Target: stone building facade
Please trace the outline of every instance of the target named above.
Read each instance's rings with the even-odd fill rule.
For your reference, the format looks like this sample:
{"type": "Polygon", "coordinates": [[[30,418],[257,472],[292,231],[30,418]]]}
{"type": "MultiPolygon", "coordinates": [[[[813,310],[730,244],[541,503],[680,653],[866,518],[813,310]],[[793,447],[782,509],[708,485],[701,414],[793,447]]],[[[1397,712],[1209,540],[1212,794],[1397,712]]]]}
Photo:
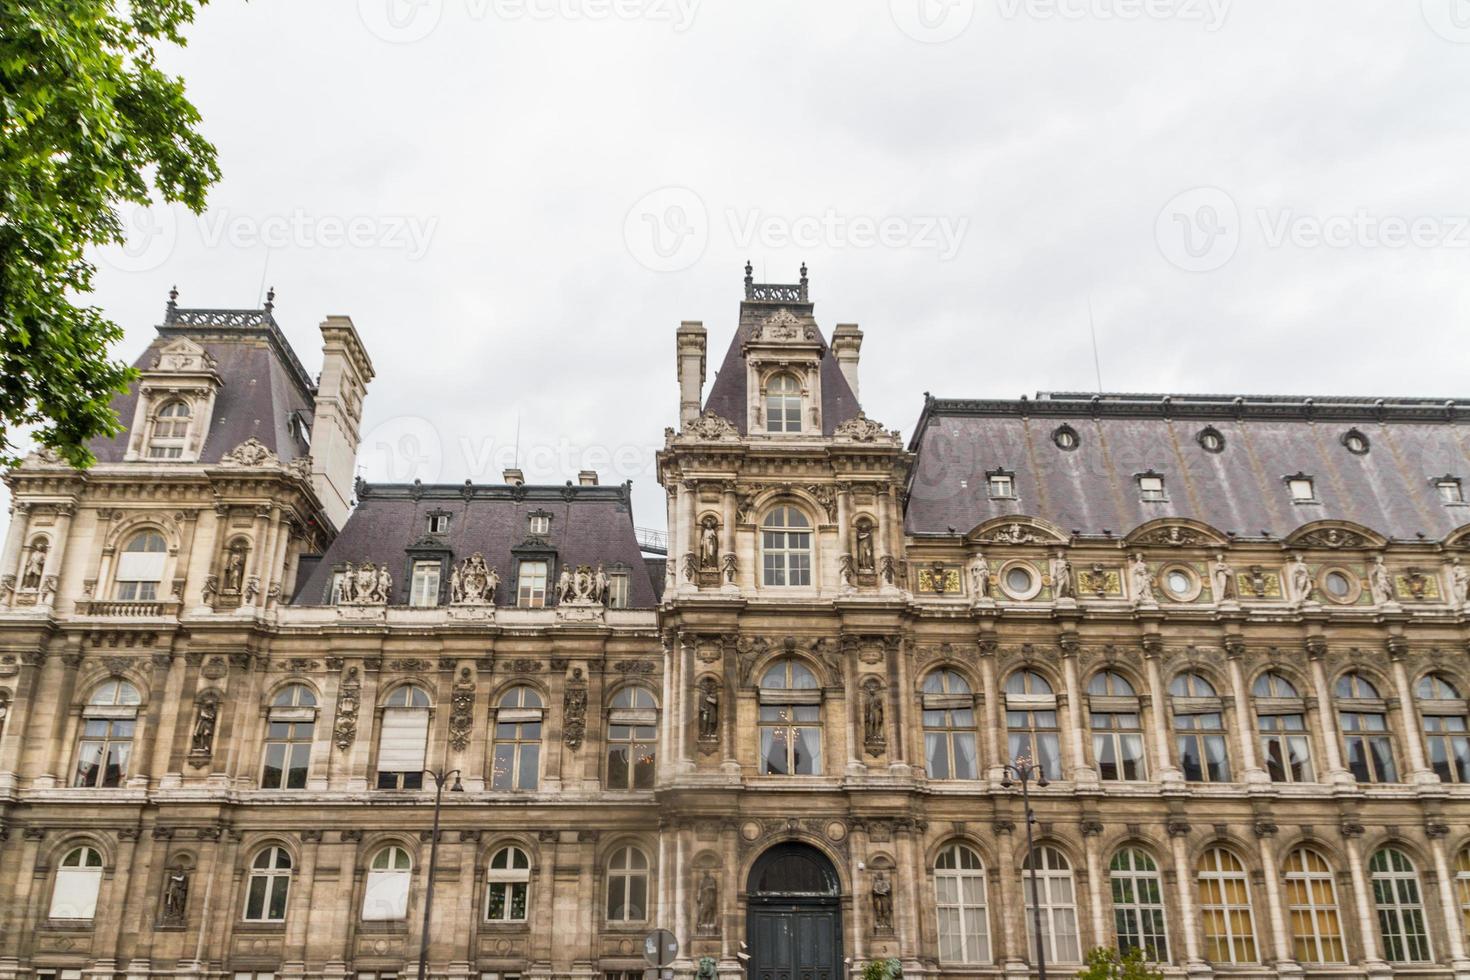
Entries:
{"type": "Polygon", "coordinates": [[[898,958],[906,975],[1019,976],[1033,973],[1037,914],[1050,973],[1073,973],[1090,946],[1139,947],[1172,976],[1470,977],[1470,620],[1470,514],[1461,484],[1470,468],[1470,410],[1450,401],[1053,394],[1015,401],[926,400],[909,442],[861,412],[857,326],[819,327],[807,284],[755,284],[748,273],[734,338],[706,391],[706,330],[688,321],[675,332],[680,412],[657,461],[668,496],[667,546],[640,548],[626,486],[601,486],[592,472],[562,486],[529,486],[512,470],[501,484],[368,486],[352,479],[363,402],[375,370],[349,319],[323,322],[322,374],[313,382],[275,324],[273,311],[169,310],[119,411],[127,428],[84,474],[37,453],[6,477],[15,504],[0,570],[0,977],[400,977],[416,971],[423,939],[434,977],[626,979],[643,970],[643,936],[661,926],[679,940],[675,974],[779,980],[837,980],[874,959],[898,958]],[[1038,765],[1030,852],[1023,798],[1003,767],[1023,756],[1038,765]]]}

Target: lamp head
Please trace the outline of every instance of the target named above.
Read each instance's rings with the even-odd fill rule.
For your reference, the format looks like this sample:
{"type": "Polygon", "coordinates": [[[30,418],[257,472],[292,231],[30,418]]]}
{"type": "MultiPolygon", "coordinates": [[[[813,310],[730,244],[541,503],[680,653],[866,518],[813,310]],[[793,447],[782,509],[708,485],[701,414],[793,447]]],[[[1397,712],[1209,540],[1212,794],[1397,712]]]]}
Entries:
{"type": "Polygon", "coordinates": [[[1000,784],[1003,788],[1008,789],[1012,788],[1013,782],[1009,772],[1006,772],[1001,781],[1000,784]]]}
{"type": "Polygon", "coordinates": [[[1049,784],[1049,782],[1043,774],[1039,776],[1036,784],[1038,788],[1046,788],[1049,784]]]}
{"type": "Polygon", "coordinates": [[[455,780],[450,789],[451,792],[464,792],[464,788],[459,773],[456,772],[455,776],[455,780]]]}

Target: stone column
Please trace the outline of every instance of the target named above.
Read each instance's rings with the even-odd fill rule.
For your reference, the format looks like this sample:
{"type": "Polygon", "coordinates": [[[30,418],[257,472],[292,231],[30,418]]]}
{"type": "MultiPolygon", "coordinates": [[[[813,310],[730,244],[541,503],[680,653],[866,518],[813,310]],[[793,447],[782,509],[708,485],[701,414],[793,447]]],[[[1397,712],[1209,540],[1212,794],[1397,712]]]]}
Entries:
{"type": "Polygon", "coordinates": [[[1294,959],[1292,934],[1288,924],[1281,894],[1281,872],[1271,839],[1277,831],[1276,825],[1264,820],[1257,820],[1255,827],[1262,869],[1264,887],[1266,894],[1277,970],[1278,974],[1298,974],[1303,971],[1294,959]]]}
{"type": "Polygon", "coordinates": [[[314,886],[322,833],[321,828],[301,831],[300,868],[293,876],[288,896],[289,907],[282,956],[282,973],[289,975],[300,975],[306,972],[306,959],[312,934],[309,928],[313,903],[314,886]]]}
{"type": "Polygon", "coordinates": [[[43,675],[38,696],[44,702],[49,701],[53,708],[53,716],[47,743],[45,769],[33,785],[40,787],[68,786],[71,781],[70,774],[65,767],[65,762],[76,743],[74,729],[81,716],[81,707],[74,704],[76,676],[84,655],[70,646],[59,658],[51,658],[49,670],[43,675]]]}
{"type": "Polygon", "coordinates": [[[46,657],[43,651],[21,653],[18,658],[20,663],[13,687],[13,694],[7,709],[7,715],[0,727],[0,793],[14,793],[20,772],[23,752],[32,723],[33,712],[38,700],[38,694],[46,657]]]}
{"type": "Polygon", "coordinates": [[[690,723],[690,705],[693,695],[693,677],[696,639],[682,634],[677,648],[678,658],[678,668],[674,693],[674,703],[677,709],[677,730],[675,738],[677,753],[677,772],[686,772],[695,768],[691,754],[690,723]]]}
{"type": "Polygon", "coordinates": [[[1312,700],[1315,705],[1315,712],[1324,744],[1329,772],[1329,781],[1343,783],[1355,782],[1344,766],[1335,715],[1322,658],[1325,651],[1325,644],[1308,643],[1308,650],[1316,696],[1312,700]]]}
{"type": "MultiPolygon", "coordinates": [[[[132,871],[137,844],[136,832],[125,835],[119,834],[116,859],[112,877],[99,901],[93,927],[93,948],[99,958],[94,967],[98,973],[114,973],[118,962],[115,957],[120,938],[124,915],[128,908],[128,898],[132,883],[132,871]]],[[[151,896],[145,896],[142,902],[147,905],[151,896]]]]}
{"type": "Polygon", "coordinates": [[[1256,730],[1251,709],[1250,693],[1245,684],[1241,660],[1244,650],[1244,644],[1227,640],[1226,646],[1228,667],[1232,693],[1233,713],[1243,773],[1247,782],[1269,782],[1269,776],[1259,764],[1256,748],[1256,730]]]}
{"type": "Polygon", "coordinates": [[[1168,716],[1168,693],[1162,679],[1159,661],[1162,650],[1162,639],[1156,636],[1145,639],[1144,648],[1147,679],[1150,690],[1148,710],[1155,743],[1154,749],[1158,779],[1163,782],[1179,782],[1183,780],[1183,772],[1173,762],[1170,743],[1168,716]]]}
{"type": "Polygon", "coordinates": [[[912,654],[912,644],[904,644],[901,637],[891,650],[885,647],[885,662],[890,673],[889,712],[892,716],[892,724],[886,727],[893,732],[890,747],[891,767],[907,769],[909,762],[909,739],[922,730],[922,724],[915,726],[911,717],[914,688],[910,671],[910,658],[912,654]]]}
{"type": "Polygon", "coordinates": [[[1093,935],[1091,944],[1082,943],[1084,950],[1092,946],[1112,945],[1109,939],[1109,930],[1106,922],[1103,889],[1105,880],[1098,848],[1097,836],[1104,830],[1101,821],[1093,820],[1083,820],[1081,825],[1088,879],[1088,895],[1090,904],[1093,935]]]}
{"type": "Polygon", "coordinates": [[[1079,783],[1094,783],[1098,782],[1096,771],[1087,761],[1084,738],[1084,729],[1081,713],[1083,697],[1079,681],[1076,659],[1078,650],[1076,642],[1063,642],[1061,646],[1065,687],[1067,732],[1072,764],[1069,771],[1072,779],[1079,783]]]}
{"type": "MultiPolygon", "coordinates": [[[[1363,949],[1363,966],[1370,975],[1392,975],[1391,967],[1382,959],[1379,951],[1376,916],[1371,889],[1365,873],[1361,852],[1360,839],[1363,833],[1363,826],[1353,823],[1344,823],[1342,827],[1344,850],[1347,856],[1352,883],[1357,916],[1357,930],[1363,949]]],[[[1350,934],[1350,930],[1344,929],[1344,935],[1350,934]]]]}
{"type": "Polygon", "coordinates": [[[1003,778],[1002,766],[1007,763],[1002,745],[1006,737],[1000,716],[1004,695],[998,688],[995,664],[996,642],[992,639],[981,639],[979,643],[979,658],[982,686],[982,727],[983,749],[988,767],[989,778],[993,783],[1003,778]]]}
{"type": "MultiPolygon", "coordinates": [[[[566,667],[559,670],[551,669],[547,676],[548,700],[543,717],[544,721],[542,747],[543,769],[540,789],[545,792],[561,792],[563,784],[562,770],[565,750],[563,736],[566,677],[566,667]]],[[[447,690],[441,690],[441,704],[448,708],[449,699],[447,690]]],[[[449,711],[440,712],[446,724],[449,711]]]]}
{"type": "Polygon", "coordinates": [[[1463,926],[1463,914],[1455,890],[1455,875],[1450,866],[1444,840],[1450,828],[1443,824],[1433,824],[1426,828],[1435,869],[1440,901],[1446,924],[1446,933],[1449,949],[1449,958],[1457,977],[1470,973],[1470,959],[1467,959],[1463,926]]]}
{"type": "Polygon", "coordinates": [[[1000,818],[992,822],[996,852],[996,882],[998,886],[1000,911],[997,921],[995,960],[1002,965],[1007,974],[1029,975],[1028,965],[1032,958],[1026,926],[1026,908],[1019,876],[1021,864],[1017,860],[1014,822],[1008,818],[1000,818]]]}
{"type": "Polygon", "coordinates": [[[721,578],[724,585],[738,587],[738,580],[726,581],[723,563],[727,560],[736,560],[736,527],[738,511],[735,483],[727,480],[722,486],[722,557],[721,578]]]}
{"type": "Polygon", "coordinates": [[[1397,697],[1397,710],[1403,742],[1411,770],[1411,781],[1417,783],[1438,783],[1438,776],[1428,767],[1423,738],[1423,724],[1419,713],[1405,662],[1407,644],[1402,637],[1391,637],[1388,645],[1397,697]]]}
{"type": "Polygon", "coordinates": [[[46,594],[46,581],[55,579],[55,591],[51,592],[50,602],[42,604],[48,606],[56,604],[61,586],[61,578],[64,560],[70,536],[70,531],[75,511],[75,504],[63,503],[56,506],[57,516],[52,545],[49,550],[44,569],[41,587],[41,596],[46,594]]]}
{"type": "Polygon", "coordinates": [[[698,556],[699,552],[698,499],[698,481],[686,480],[681,485],[683,512],[681,523],[684,531],[681,550],[678,555],[681,586],[698,590],[698,581],[684,581],[683,564],[686,555],[698,556]]]}
{"type": "Polygon", "coordinates": [[[738,855],[738,825],[735,820],[727,818],[721,822],[720,843],[724,865],[720,877],[720,912],[721,954],[719,967],[720,971],[740,971],[740,963],[735,957],[741,922],[738,906],[738,894],[741,889],[741,884],[738,879],[739,860],[738,855]]]}
{"type": "Polygon", "coordinates": [[[850,867],[849,871],[854,899],[852,908],[851,939],[853,951],[853,976],[857,973],[860,963],[866,958],[868,933],[857,896],[868,893],[870,889],[865,872],[865,860],[868,854],[868,824],[865,819],[859,818],[851,821],[849,842],[850,848],[850,867]]]}
{"type": "Polygon", "coordinates": [[[837,488],[837,525],[838,545],[837,552],[839,563],[842,555],[853,559],[850,529],[851,523],[851,513],[850,488],[844,484],[839,484],[837,488]]]}
{"type": "Polygon", "coordinates": [[[919,879],[912,873],[915,866],[914,851],[917,831],[913,820],[905,818],[895,821],[896,852],[895,867],[891,876],[892,880],[894,909],[893,918],[901,957],[905,960],[915,959],[920,953],[919,945],[917,908],[921,900],[918,891],[919,879]]]}
{"type": "Polygon", "coordinates": [[[875,563],[879,578],[879,588],[892,588],[883,577],[883,570],[888,558],[892,555],[891,539],[893,520],[890,511],[892,504],[889,488],[885,485],[878,488],[877,497],[877,526],[875,530],[875,563]]]}
{"type": "MultiPolygon", "coordinates": [[[[863,730],[860,707],[862,695],[856,683],[846,683],[843,703],[845,708],[845,726],[849,736],[845,739],[847,750],[847,767],[850,775],[860,776],[865,766],[862,758],[861,739],[858,734],[863,730]]],[[[844,638],[844,666],[848,678],[856,679],[860,677],[858,658],[859,644],[855,638],[844,638]]]]}
{"type": "MultiPolygon", "coordinates": [[[[11,505],[9,530],[0,559],[0,578],[7,576],[12,577],[14,586],[18,588],[22,552],[29,525],[30,503],[23,501],[16,501],[11,505]]],[[[0,602],[9,603],[12,597],[7,593],[0,596],[0,602]]]]}
{"type": "Polygon", "coordinates": [[[1167,826],[1175,872],[1180,917],[1184,933],[1186,969],[1190,975],[1210,974],[1210,969],[1201,955],[1198,912],[1196,906],[1194,886],[1195,878],[1193,867],[1189,863],[1185,839],[1191,830],[1187,824],[1171,821],[1167,826]]]}

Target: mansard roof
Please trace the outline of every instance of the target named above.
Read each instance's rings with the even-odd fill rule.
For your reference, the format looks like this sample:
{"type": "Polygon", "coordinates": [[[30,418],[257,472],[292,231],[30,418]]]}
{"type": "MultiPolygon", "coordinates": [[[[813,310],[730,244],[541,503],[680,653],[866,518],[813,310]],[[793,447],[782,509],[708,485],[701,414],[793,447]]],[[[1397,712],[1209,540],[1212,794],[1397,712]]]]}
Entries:
{"type": "Polygon", "coordinates": [[[822,393],[821,415],[824,435],[831,436],[837,425],[855,417],[860,409],[858,400],[844,377],[825,337],[814,318],[814,303],[809,302],[804,273],[801,285],[783,286],[752,283],[747,268],[746,299],[741,303],[738,325],[704,406],[704,412],[712,411],[730,421],[742,435],[747,435],[747,374],[742,350],[752,334],[767,318],[783,309],[816,328],[816,338],[821,347],[820,381],[822,393]]]}
{"type": "Polygon", "coordinates": [[[627,568],[630,582],[629,607],[653,608],[657,603],[654,587],[636,536],[631,512],[629,483],[616,486],[475,484],[467,482],[461,485],[369,484],[358,481],[356,508],[324,555],[303,561],[293,605],[322,605],[328,600],[334,570],[347,562],[386,564],[394,577],[394,605],[408,602],[410,552],[425,556],[446,554],[453,563],[479,552],[501,576],[497,605],[515,606],[513,571],[521,549],[542,553],[554,552],[557,563],[627,568]],[[550,533],[534,540],[529,533],[529,517],[540,512],[550,516],[550,533]],[[445,534],[429,534],[429,518],[436,513],[449,516],[449,528],[445,534]]]}
{"type": "Polygon", "coordinates": [[[1439,540],[1467,521],[1467,508],[1442,502],[1435,483],[1446,477],[1470,479],[1470,400],[1055,393],[1042,392],[1033,400],[953,400],[928,397],[909,446],[917,454],[906,517],[908,531],[918,534],[964,533],[1000,515],[1030,515],[1072,532],[1122,535],[1159,518],[1187,518],[1242,538],[1286,538],[1303,525],[1320,521],[1353,522],[1394,540],[1439,540]],[[998,470],[1014,474],[1014,498],[990,498],[987,474],[998,470]],[[1165,500],[1142,501],[1137,477],[1150,474],[1164,477],[1165,500]],[[1285,481],[1294,475],[1313,479],[1315,500],[1294,502],[1285,481]]]}
{"type": "MultiPolygon", "coordinates": [[[[163,349],[182,336],[200,345],[213,361],[222,383],[215,400],[211,425],[201,448],[199,462],[212,463],[253,436],[285,462],[307,455],[308,449],[291,431],[290,418],[298,412],[309,427],[315,412],[315,387],[273,316],[271,302],[259,310],[182,309],[171,300],[154,339],[132,366],[144,371],[154,368],[163,349]]],[[[89,445],[100,462],[122,462],[131,436],[126,429],[111,438],[93,440],[89,445]]],[[[137,399],[137,385],[113,399],[112,406],[125,427],[132,423],[137,399]]]]}

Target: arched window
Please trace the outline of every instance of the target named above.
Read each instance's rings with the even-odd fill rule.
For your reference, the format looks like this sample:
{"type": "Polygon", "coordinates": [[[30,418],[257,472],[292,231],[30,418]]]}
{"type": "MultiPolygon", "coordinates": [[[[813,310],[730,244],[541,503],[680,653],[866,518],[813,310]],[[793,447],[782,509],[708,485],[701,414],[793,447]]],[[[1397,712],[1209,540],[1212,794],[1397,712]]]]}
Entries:
{"type": "Polygon", "coordinates": [[[1265,672],[1257,678],[1252,689],[1263,757],[1271,780],[1275,782],[1308,782],[1314,779],[1305,719],[1305,705],[1295,687],[1283,676],[1274,672],[1265,672]]]}
{"type": "Polygon", "coordinates": [[[1427,754],[1431,767],[1443,782],[1470,782],[1470,733],[1467,729],[1466,705],[1455,685],[1442,675],[1430,674],[1421,679],[1416,688],[1418,708],[1422,721],[1427,754]]]}
{"type": "Polygon", "coordinates": [[[762,526],[763,583],[767,586],[809,586],[811,582],[812,550],[812,535],[810,522],[800,510],[792,506],[777,506],[767,514],[762,526]]]}
{"type": "Polygon", "coordinates": [[[377,788],[414,790],[422,788],[430,714],[430,699],[422,688],[412,685],[403,685],[390,692],[382,714],[377,769],[377,788]]]}
{"type": "Polygon", "coordinates": [[[281,689],[272,700],[268,715],[261,784],[264,789],[302,789],[306,786],[316,715],[316,699],[310,688],[300,684],[292,684],[281,689]]]}
{"type": "Polygon", "coordinates": [[[1251,963],[1258,962],[1248,878],[1244,868],[1234,854],[1222,848],[1212,848],[1201,857],[1198,867],[1199,904],[1206,958],[1218,963],[1251,963]]]}
{"type": "Polygon", "coordinates": [[[120,679],[110,679],[95,688],[83,710],[81,739],[79,745],[74,785],[81,787],[120,787],[127,774],[140,699],[138,691],[132,684],[120,679]]]}
{"type": "Polygon", "coordinates": [[[244,917],[248,921],[277,922],[284,921],[292,873],[292,861],[288,852],[280,846],[271,846],[260,851],[252,861],[249,876],[244,917]]]}
{"type": "Polygon", "coordinates": [[[1147,780],[1147,774],[1138,698],[1135,689],[1122,675],[1112,671],[1101,671],[1093,676],[1088,686],[1094,757],[1100,779],[1114,781],[1147,780]]]}
{"type": "Polygon", "coordinates": [[[1348,768],[1359,782],[1397,782],[1397,776],[1386,716],[1386,707],[1376,687],[1364,676],[1356,672],[1343,675],[1336,684],[1335,691],[1348,768]]]}
{"type": "Polygon", "coordinates": [[[1116,930],[1120,951],[1125,954],[1132,949],[1139,949],[1147,959],[1156,962],[1168,962],[1168,947],[1161,883],[1156,863],[1150,855],[1137,848],[1124,848],[1115,855],[1110,866],[1110,878],[1116,930]]]}
{"type": "Polygon", "coordinates": [[[1288,855],[1284,867],[1285,895],[1294,941],[1295,959],[1302,963],[1338,963],[1347,962],[1339,917],[1335,881],[1330,867],[1319,853],[1309,848],[1297,848],[1288,855]]]}
{"type": "Polygon", "coordinates": [[[1032,670],[1022,669],[1011,674],[1005,685],[1008,738],[1008,761],[1012,762],[1023,757],[1030,759],[1040,767],[1047,779],[1058,779],[1061,773],[1056,697],[1051,686],[1045,678],[1032,670]]]}
{"type": "Polygon", "coordinates": [[[518,847],[508,846],[497,851],[492,857],[487,870],[487,887],[485,913],[486,920],[493,922],[524,922],[527,918],[529,885],[530,879],[530,864],[526,853],[518,847]]]}
{"type": "Polygon", "coordinates": [[[499,790],[534,790],[538,788],[540,747],[544,705],[540,695],[530,687],[520,686],[507,691],[500,699],[496,715],[496,725],[493,752],[491,788],[499,790]]]}
{"type": "Polygon", "coordinates": [[[795,659],[782,659],[771,665],[760,679],[760,703],[761,775],[812,775],[821,773],[821,691],[816,677],[808,667],[795,659]]]}
{"type": "Polygon", "coordinates": [[[90,920],[94,918],[103,874],[103,863],[100,853],[89,845],[72,849],[64,856],[56,871],[48,917],[55,919],[90,920]]]}
{"type": "Polygon", "coordinates": [[[156,530],[148,529],[136,533],[128,540],[119,556],[115,574],[115,599],[122,601],[157,601],[159,586],[163,576],[167,548],[163,536],[156,530]]]}
{"type": "Polygon", "coordinates": [[[188,432],[191,413],[188,403],[176,399],[165,402],[153,416],[148,456],[157,459],[176,459],[182,457],[188,432]]]}
{"type": "Polygon", "coordinates": [[[1369,861],[1369,868],[1385,958],[1391,962],[1425,962],[1431,959],[1429,943],[1419,881],[1413,864],[1401,850],[1385,848],[1376,852],[1369,861]]]}
{"type": "Polygon", "coordinates": [[[946,667],[930,672],[923,681],[923,718],[925,745],[926,771],[930,779],[976,779],[978,774],[973,693],[968,684],[960,674],[946,667]]]}
{"type": "Polygon", "coordinates": [[[1074,880],[1071,868],[1064,855],[1053,847],[1041,846],[1024,862],[1022,879],[1025,891],[1029,951],[1036,949],[1035,916],[1033,910],[1039,907],[1041,923],[1043,948],[1048,962],[1073,963],[1080,961],[1080,953],[1074,880]],[[1036,870],[1034,892],[1031,871],[1034,859],[1036,870]]]}
{"type": "Polygon", "coordinates": [[[989,963],[991,956],[988,932],[986,877],[982,862],[974,850],[962,844],[956,843],[944,847],[935,863],[935,881],[939,934],[939,959],[945,963],[968,964],[989,963]]]}
{"type": "Polygon", "coordinates": [[[406,918],[412,870],[412,861],[406,850],[399,846],[391,845],[378,850],[371,860],[364,893],[363,919],[369,921],[392,921],[406,918]]]}
{"type": "Polygon", "coordinates": [[[766,430],[772,433],[798,433],[802,431],[803,402],[801,385],[795,377],[785,372],[773,376],[767,381],[765,402],[766,430]]]}
{"type": "Polygon", "coordinates": [[[642,851],[634,847],[626,846],[615,851],[609,864],[607,879],[607,918],[610,923],[624,922],[628,923],[645,921],[647,917],[647,900],[649,889],[649,867],[647,858],[642,851]]]}
{"type": "Polygon", "coordinates": [[[1214,686],[1199,673],[1187,672],[1176,676],[1170,684],[1173,719],[1179,763],[1186,781],[1199,782],[1230,782],[1231,776],[1227,744],[1222,721],[1223,704],[1214,686]]]}
{"type": "Polygon", "coordinates": [[[620,689],[611,700],[608,722],[607,757],[607,784],[610,789],[631,790],[652,789],[655,781],[657,734],[657,706],[652,693],[645,688],[632,686],[620,689]]]}
{"type": "Polygon", "coordinates": [[[1470,934],[1470,846],[1460,850],[1456,858],[1455,879],[1456,889],[1462,916],[1462,928],[1465,934],[1470,934]]]}

